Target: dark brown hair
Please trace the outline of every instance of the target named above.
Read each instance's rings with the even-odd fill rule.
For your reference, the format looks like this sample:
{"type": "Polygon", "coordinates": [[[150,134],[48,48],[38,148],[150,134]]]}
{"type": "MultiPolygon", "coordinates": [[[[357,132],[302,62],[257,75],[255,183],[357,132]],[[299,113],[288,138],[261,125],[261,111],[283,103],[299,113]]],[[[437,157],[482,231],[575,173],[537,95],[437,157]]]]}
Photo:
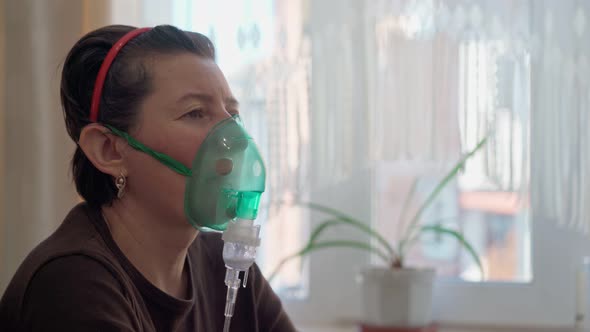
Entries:
{"type": "MultiPolygon", "coordinates": [[[[112,64],[105,80],[100,104],[98,122],[110,125],[124,131],[133,126],[140,103],[150,92],[152,87],[147,60],[150,57],[188,52],[206,58],[215,59],[215,48],[206,36],[192,32],[186,32],[169,25],[160,25],[134,38],[123,47],[112,64]]],[[[64,118],[68,134],[77,144],[83,127],[90,123],[89,114],[94,83],[100,67],[110,48],[124,35],[136,27],[117,25],[111,25],[92,31],[81,38],[73,47],[68,54],[63,67],[60,92],[64,118]]],[[[111,176],[99,171],[88,159],[78,145],[71,162],[73,178],[78,192],[91,206],[96,207],[111,203],[115,199],[117,190],[111,176]]]]}

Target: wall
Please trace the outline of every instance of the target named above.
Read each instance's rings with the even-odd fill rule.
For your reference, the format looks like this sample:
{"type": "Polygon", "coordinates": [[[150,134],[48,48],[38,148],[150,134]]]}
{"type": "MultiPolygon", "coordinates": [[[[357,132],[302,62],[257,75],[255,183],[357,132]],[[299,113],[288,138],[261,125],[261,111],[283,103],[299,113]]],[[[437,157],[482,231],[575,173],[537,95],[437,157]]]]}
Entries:
{"type": "Polygon", "coordinates": [[[70,177],[69,164],[75,146],[66,134],[59,99],[59,87],[62,64],[68,51],[85,31],[107,23],[105,18],[110,14],[110,1],[66,0],[49,1],[39,0],[5,0],[0,8],[0,36],[0,99],[3,110],[0,115],[0,243],[0,294],[29,251],[58,227],[66,214],[78,200],[70,177]]]}

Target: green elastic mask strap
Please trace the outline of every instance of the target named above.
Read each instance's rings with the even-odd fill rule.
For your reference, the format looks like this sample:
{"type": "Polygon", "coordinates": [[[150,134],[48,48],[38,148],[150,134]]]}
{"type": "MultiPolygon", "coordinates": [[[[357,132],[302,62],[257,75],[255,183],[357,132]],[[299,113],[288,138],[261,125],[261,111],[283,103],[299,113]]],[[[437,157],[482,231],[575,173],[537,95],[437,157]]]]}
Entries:
{"type": "Polygon", "coordinates": [[[174,171],[184,176],[191,176],[192,172],[190,168],[187,167],[183,164],[169,156],[165,154],[157,152],[144,145],[129,135],[125,132],[119,130],[109,125],[103,125],[112,131],[112,133],[126,140],[131,147],[137,150],[145,153],[151,156],[165,165],[174,171]]]}

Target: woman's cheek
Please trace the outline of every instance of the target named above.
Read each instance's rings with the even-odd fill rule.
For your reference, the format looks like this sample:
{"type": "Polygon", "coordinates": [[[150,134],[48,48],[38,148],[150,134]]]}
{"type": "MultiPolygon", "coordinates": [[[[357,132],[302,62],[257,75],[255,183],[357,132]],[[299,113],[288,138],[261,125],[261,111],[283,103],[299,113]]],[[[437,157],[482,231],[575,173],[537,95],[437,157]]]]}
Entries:
{"type": "Polygon", "coordinates": [[[188,167],[192,167],[193,161],[198,152],[200,147],[202,143],[202,138],[198,138],[191,141],[184,142],[177,145],[174,154],[179,157],[177,160],[188,167]]]}

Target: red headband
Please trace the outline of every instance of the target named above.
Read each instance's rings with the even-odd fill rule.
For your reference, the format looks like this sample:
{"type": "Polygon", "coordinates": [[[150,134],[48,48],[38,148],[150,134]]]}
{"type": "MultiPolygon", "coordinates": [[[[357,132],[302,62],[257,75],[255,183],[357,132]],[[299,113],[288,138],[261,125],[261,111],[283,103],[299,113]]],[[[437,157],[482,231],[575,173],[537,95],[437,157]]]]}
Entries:
{"type": "Polygon", "coordinates": [[[90,122],[97,122],[98,118],[100,102],[105,79],[109,69],[112,63],[121,49],[132,39],[142,33],[152,29],[150,28],[138,28],[127,33],[112,46],[105,58],[101,66],[96,79],[93,92],[90,115],[90,122]]]}

